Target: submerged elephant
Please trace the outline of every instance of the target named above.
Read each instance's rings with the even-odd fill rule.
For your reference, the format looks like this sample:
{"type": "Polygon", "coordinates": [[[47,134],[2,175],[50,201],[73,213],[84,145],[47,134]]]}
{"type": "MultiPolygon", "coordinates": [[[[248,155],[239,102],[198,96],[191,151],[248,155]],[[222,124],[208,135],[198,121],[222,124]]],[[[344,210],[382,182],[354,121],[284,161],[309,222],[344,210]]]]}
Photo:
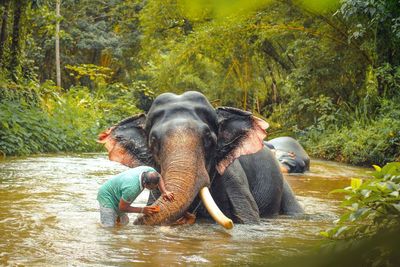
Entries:
{"type": "MultiPolygon", "coordinates": [[[[248,112],[228,107],[214,109],[203,94],[197,92],[187,92],[181,95],[166,93],[156,98],[147,114],[140,114],[124,120],[99,135],[99,141],[104,144],[109,153],[109,159],[131,167],[142,165],[154,166],[163,176],[167,190],[174,192],[176,201],[168,203],[160,198],[154,200],[150,195],[149,202],[161,207],[161,211],[156,214],[139,216],[135,223],[152,225],[173,223],[187,211],[192,211],[198,206],[200,201],[197,196],[199,192],[204,205],[213,218],[221,224],[230,224],[223,214],[239,223],[257,223],[261,217],[272,216],[281,213],[301,213],[302,209],[296,200],[292,190],[281,174],[277,161],[268,148],[263,147],[263,140],[267,123],[248,112]]],[[[201,207],[197,212],[197,216],[208,216],[201,207]]]]}
{"type": "Polygon", "coordinates": [[[287,173],[302,173],[309,170],[310,166],[310,157],[298,141],[291,137],[278,137],[268,141],[264,141],[264,144],[274,152],[275,156],[280,164],[282,172],[287,173]]]}

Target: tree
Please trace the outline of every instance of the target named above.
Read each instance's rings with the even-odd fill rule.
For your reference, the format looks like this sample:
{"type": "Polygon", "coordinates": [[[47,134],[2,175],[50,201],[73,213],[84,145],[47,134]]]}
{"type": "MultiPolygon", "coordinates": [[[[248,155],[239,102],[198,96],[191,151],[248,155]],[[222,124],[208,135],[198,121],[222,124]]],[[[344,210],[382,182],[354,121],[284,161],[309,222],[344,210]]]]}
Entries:
{"type": "Polygon", "coordinates": [[[56,69],[56,83],[58,87],[61,87],[61,77],[60,58],[60,42],[59,38],[60,28],[60,10],[61,0],[57,0],[56,3],[56,20],[55,47],[55,55],[56,61],[55,59],[56,69]]]}
{"type": "Polygon", "coordinates": [[[392,90],[388,90],[388,83],[387,78],[392,79],[396,74],[396,70],[400,68],[400,5],[398,0],[389,0],[385,1],[373,0],[345,0],[338,12],[347,21],[349,28],[349,40],[353,39],[360,43],[362,48],[368,53],[373,61],[372,66],[379,73],[382,68],[390,69],[386,75],[377,75],[378,86],[377,88],[379,96],[392,96],[399,93],[392,90]],[[389,67],[384,66],[389,63],[389,67]]]}
{"type": "Polygon", "coordinates": [[[0,39],[0,67],[2,67],[4,61],[3,60],[4,51],[5,47],[5,43],[8,35],[7,32],[8,16],[9,14],[10,2],[9,0],[5,0],[2,4],[3,6],[3,10],[1,26],[0,39]]]}
{"type": "Polygon", "coordinates": [[[22,0],[14,1],[13,21],[12,36],[12,41],[10,49],[10,56],[9,71],[11,79],[15,82],[18,80],[18,69],[20,66],[20,39],[21,21],[25,8],[26,2],[22,0]]]}

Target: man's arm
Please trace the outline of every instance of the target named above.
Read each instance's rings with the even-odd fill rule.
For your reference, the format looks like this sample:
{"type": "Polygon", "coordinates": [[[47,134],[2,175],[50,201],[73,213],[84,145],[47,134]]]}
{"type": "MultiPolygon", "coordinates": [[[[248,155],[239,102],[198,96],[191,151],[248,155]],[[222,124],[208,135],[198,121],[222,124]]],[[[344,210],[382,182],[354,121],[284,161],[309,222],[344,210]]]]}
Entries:
{"type": "Polygon", "coordinates": [[[130,206],[132,204],[125,201],[121,198],[119,204],[119,210],[123,212],[130,213],[138,213],[151,214],[156,213],[160,210],[157,207],[153,206],[147,206],[142,208],[138,207],[134,207],[130,206]]]}
{"type": "Polygon", "coordinates": [[[160,178],[158,186],[164,200],[165,199],[171,201],[175,200],[174,199],[174,193],[170,192],[165,189],[165,186],[163,180],[163,178],[160,174],[160,178]]]}

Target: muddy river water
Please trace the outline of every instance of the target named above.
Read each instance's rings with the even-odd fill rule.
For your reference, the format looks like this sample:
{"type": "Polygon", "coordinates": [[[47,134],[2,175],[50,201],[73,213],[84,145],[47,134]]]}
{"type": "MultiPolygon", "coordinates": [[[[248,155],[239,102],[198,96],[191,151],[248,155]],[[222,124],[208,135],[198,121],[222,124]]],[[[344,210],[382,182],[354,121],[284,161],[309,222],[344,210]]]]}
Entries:
{"type": "MultiPolygon", "coordinates": [[[[323,239],[318,233],[333,225],[340,212],[340,196],[328,194],[331,190],[348,186],[350,177],[361,177],[369,174],[371,169],[359,168],[327,161],[312,160],[311,171],[303,175],[288,175],[288,180],[305,210],[305,214],[298,217],[279,216],[273,219],[263,219],[260,225],[237,225],[231,230],[226,230],[215,224],[204,223],[181,227],[159,226],[155,227],[131,225],[113,229],[100,227],[98,205],[96,198],[99,186],[114,175],[126,169],[126,167],[108,160],[105,154],[59,154],[0,160],[0,265],[44,266],[121,266],[232,265],[245,265],[260,264],[267,265],[289,255],[293,255],[317,244],[323,239]]],[[[135,202],[138,206],[146,203],[148,192],[144,191],[135,202]]],[[[130,221],[134,220],[135,214],[130,214],[130,221]]]]}

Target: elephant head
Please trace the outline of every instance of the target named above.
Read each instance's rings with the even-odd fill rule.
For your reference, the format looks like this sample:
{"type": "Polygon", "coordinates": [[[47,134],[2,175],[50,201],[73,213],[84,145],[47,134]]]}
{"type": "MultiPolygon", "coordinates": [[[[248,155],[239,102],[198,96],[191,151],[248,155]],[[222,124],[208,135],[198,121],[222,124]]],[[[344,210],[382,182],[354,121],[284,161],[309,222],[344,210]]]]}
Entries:
{"type": "MultiPolygon", "coordinates": [[[[210,179],[216,171],[220,174],[237,158],[242,155],[254,153],[263,148],[263,139],[266,135],[265,130],[268,126],[266,122],[253,116],[248,112],[233,108],[226,107],[214,109],[203,94],[197,92],[187,92],[181,95],[166,93],[159,96],[155,99],[147,115],[141,114],[124,120],[99,135],[99,141],[104,144],[108,151],[110,160],[116,161],[130,167],[145,165],[153,166],[161,172],[167,189],[175,194],[175,202],[164,201],[161,197],[154,203],[161,208],[160,213],[138,217],[136,223],[153,225],[172,223],[181,216],[188,208],[200,191],[204,192],[203,201],[212,201],[207,195],[207,190],[202,190],[210,185],[210,179]]],[[[219,212],[214,210],[209,210],[210,214],[219,212]]]]}

